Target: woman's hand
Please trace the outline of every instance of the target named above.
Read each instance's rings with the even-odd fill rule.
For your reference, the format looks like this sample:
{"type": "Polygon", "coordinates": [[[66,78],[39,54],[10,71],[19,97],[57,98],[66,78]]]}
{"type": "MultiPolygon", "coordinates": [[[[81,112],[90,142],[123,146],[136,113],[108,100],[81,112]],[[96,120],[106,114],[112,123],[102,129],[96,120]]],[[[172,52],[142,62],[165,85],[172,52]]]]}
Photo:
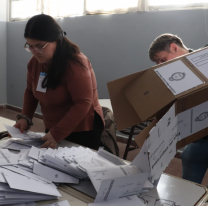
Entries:
{"type": "Polygon", "coordinates": [[[19,119],[14,126],[14,127],[18,128],[21,132],[22,133],[24,133],[22,132],[28,128],[28,125],[27,120],[22,118],[23,119],[19,119]]]}
{"type": "Polygon", "coordinates": [[[57,145],[57,143],[54,139],[50,132],[50,131],[40,140],[45,141],[47,141],[40,147],[43,148],[55,148],[57,145]]]}

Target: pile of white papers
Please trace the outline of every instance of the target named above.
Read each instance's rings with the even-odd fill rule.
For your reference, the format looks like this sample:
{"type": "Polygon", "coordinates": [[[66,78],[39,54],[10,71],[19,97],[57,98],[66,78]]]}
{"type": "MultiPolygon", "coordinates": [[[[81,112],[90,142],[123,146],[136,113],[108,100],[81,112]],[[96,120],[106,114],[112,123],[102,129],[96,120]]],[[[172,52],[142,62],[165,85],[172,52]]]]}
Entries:
{"type": "Polygon", "coordinates": [[[56,187],[53,183],[49,183],[40,178],[41,179],[30,177],[26,174],[22,174],[15,172],[14,173],[16,167],[12,166],[4,166],[6,167],[0,167],[0,197],[1,195],[0,201],[0,205],[13,204],[17,205],[17,203],[28,203],[42,200],[59,199],[57,198],[62,196],[61,195],[58,191],[56,187]],[[13,170],[14,167],[14,171],[13,170]]]}
{"type": "Polygon", "coordinates": [[[25,131],[22,133],[21,134],[20,130],[12,126],[6,125],[3,126],[7,129],[7,130],[11,136],[11,137],[9,140],[5,141],[3,145],[0,146],[8,149],[19,150],[24,149],[28,149],[32,146],[41,147],[44,143],[44,141],[41,141],[41,138],[46,134],[42,133],[37,133],[25,131]]]}
{"type": "MultiPolygon", "coordinates": [[[[37,142],[41,140],[39,135],[29,133],[21,134],[18,129],[7,126],[5,126],[13,138],[10,139],[5,142],[1,143],[0,147],[7,148],[12,145],[7,141],[12,141],[12,144],[19,144],[30,147],[26,148],[20,149],[20,153],[15,155],[7,149],[0,149],[0,154],[4,158],[0,159],[0,164],[2,171],[2,179],[9,178],[6,183],[13,183],[9,181],[13,176],[18,179],[24,182],[24,178],[28,179],[39,184],[44,184],[45,187],[53,188],[51,190],[41,187],[37,198],[43,198],[47,199],[46,194],[57,198],[59,194],[55,193],[56,187],[53,183],[65,183],[78,184],[80,179],[84,179],[89,178],[93,184],[97,192],[97,195],[95,199],[95,203],[119,199],[123,197],[129,197],[123,200],[139,202],[138,198],[135,198],[131,195],[138,195],[145,190],[154,187],[148,180],[151,171],[143,171],[138,168],[138,166],[127,166],[120,158],[101,149],[97,152],[93,151],[88,148],[78,147],[60,147],[56,149],[47,148],[49,149],[35,147],[37,142]],[[31,145],[25,145],[27,141],[31,142],[31,145]],[[17,178],[16,175],[23,177],[17,178]],[[43,191],[50,191],[50,193],[46,192],[43,191]]],[[[13,184],[15,185],[14,189],[23,190],[30,192],[36,192],[28,188],[20,189],[24,184],[20,187],[16,186],[19,184],[13,184]]],[[[35,198],[34,194],[31,198],[35,198]]],[[[35,185],[34,188],[38,188],[35,185]]],[[[30,185],[29,182],[26,184],[30,185]]]]}

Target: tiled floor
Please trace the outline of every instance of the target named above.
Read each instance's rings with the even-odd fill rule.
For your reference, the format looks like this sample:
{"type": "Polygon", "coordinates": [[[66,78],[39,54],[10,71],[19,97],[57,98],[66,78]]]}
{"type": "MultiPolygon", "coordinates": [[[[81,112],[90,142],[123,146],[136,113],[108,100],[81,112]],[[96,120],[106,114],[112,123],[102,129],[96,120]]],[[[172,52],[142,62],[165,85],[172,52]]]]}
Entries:
{"type": "MultiPolygon", "coordinates": [[[[174,158],[166,169],[165,172],[171,175],[179,177],[182,177],[182,164],[181,159],[175,158],[174,158]]],[[[15,116],[19,113],[8,109],[0,109],[0,117],[9,118],[7,119],[15,120],[15,116]]],[[[33,118],[33,121],[34,125],[31,130],[35,132],[44,132],[44,127],[43,122],[42,120],[37,118],[33,118]]],[[[135,149],[135,150],[129,152],[128,155],[127,159],[128,161],[132,161],[139,151],[139,149],[135,149]]],[[[120,157],[124,157],[123,156],[125,150],[126,144],[122,143],[123,142],[118,142],[118,144],[120,151],[120,157]]],[[[208,183],[208,171],[205,176],[202,184],[207,187],[208,183]]],[[[0,120],[0,126],[2,123],[0,118],[0,120]]]]}

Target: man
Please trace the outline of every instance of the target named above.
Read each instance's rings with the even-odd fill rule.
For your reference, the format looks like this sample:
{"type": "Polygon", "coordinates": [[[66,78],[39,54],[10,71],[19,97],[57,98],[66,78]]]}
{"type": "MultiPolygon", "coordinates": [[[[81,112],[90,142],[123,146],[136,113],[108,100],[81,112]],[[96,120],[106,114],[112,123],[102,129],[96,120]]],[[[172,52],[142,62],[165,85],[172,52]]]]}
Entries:
{"type": "MultiPolygon", "coordinates": [[[[181,158],[182,158],[183,176],[184,179],[195,182],[201,184],[202,181],[208,167],[208,136],[205,136],[205,137],[195,142],[188,145],[183,152],[181,158]]],[[[172,34],[162,34],[155,39],[150,46],[149,51],[149,58],[154,62],[158,64],[162,63],[167,61],[189,53],[193,51],[192,49],[188,49],[183,43],[181,39],[177,36],[172,34]]]]}

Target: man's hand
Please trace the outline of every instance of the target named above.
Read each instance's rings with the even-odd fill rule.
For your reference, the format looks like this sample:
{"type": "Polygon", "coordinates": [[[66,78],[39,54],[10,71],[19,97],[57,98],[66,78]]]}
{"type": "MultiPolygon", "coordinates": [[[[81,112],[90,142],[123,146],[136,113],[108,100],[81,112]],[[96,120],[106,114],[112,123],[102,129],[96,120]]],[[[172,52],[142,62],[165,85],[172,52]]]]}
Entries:
{"type": "Polygon", "coordinates": [[[15,127],[19,129],[20,129],[21,133],[24,133],[22,132],[28,128],[28,125],[27,120],[22,118],[23,119],[19,119],[14,126],[15,127]]]}
{"type": "Polygon", "coordinates": [[[43,148],[55,148],[57,145],[57,143],[54,139],[50,132],[50,131],[40,140],[45,141],[47,141],[40,147],[43,148]]]}

